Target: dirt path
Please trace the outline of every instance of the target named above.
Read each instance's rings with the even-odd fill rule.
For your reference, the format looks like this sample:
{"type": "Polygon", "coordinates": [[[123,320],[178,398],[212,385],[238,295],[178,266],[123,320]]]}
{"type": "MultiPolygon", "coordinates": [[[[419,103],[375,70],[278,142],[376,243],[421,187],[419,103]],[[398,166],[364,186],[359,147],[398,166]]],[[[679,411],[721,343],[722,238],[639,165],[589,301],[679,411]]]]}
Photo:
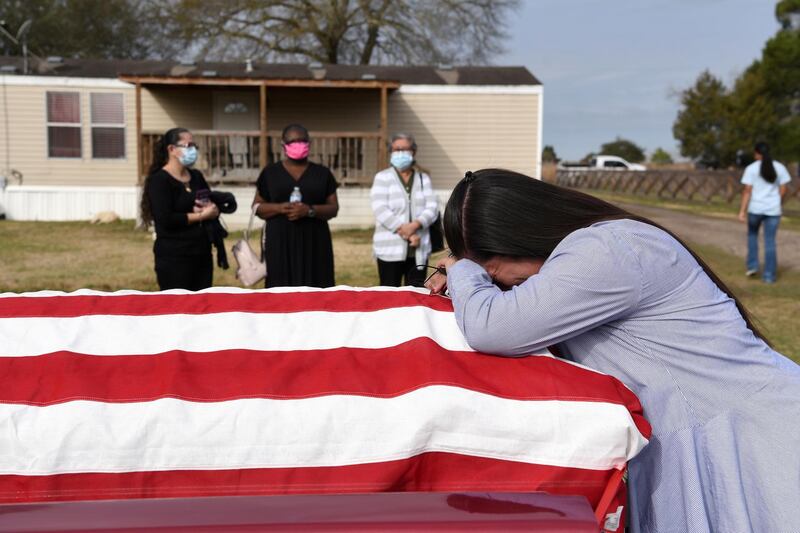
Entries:
{"type": "MultiPolygon", "coordinates": [[[[734,255],[745,258],[747,245],[746,240],[747,233],[745,224],[732,219],[710,216],[700,216],[662,208],[632,204],[619,204],[624,208],[651,219],[673,231],[686,240],[700,244],[716,246],[734,255]]],[[[793,231],[779,229],[777,237],[779,265],[784,268],[800,269],[800,233],[793,231]]],[[[763,239],[760,251],[763,255],[763,239]]]]}

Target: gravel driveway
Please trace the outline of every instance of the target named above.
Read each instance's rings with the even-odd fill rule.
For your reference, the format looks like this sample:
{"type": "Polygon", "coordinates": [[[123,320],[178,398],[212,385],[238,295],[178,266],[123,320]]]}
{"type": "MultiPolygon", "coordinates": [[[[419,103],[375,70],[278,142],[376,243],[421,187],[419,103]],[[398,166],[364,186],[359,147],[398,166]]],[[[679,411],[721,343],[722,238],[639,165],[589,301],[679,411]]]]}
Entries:
{"type": "MultiPolygon", "coordinates": [[[[746,255],[746,240],[747,232],[745,224],[736,220],[710,216],[702,216],[656,207],[619,203],[621,207],[648,218],[666,227],[688,241],[700,244],[713,245],[744,259],[746,255]]],[[[795,269],[800,269],[800,233],[793,231],[779,229],[777,237],[778,245],[778,259],[780,267],[795,269]]],[[[763,255],[763,239],[760,251],[763,255]]]]}

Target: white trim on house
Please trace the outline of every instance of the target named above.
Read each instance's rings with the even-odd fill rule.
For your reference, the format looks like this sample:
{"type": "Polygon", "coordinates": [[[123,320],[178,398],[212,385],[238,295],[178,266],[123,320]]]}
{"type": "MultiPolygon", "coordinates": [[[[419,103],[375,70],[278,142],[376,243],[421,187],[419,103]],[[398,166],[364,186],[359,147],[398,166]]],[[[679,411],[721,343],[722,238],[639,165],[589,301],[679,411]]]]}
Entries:
{"type": "Polygon", "coordinates": [[[0,75],[0,84],[11,86],[37,86],[87,88],[106,88],[127,89],[134,88],[133,84],[121,81],[115,78],[89,78],[58,76],[38,76],[5,74],[0,75]]]}
{"type": "MultiPolygon", "coordinates": [[[[51,221],[82,220],[87,221],[101,211],[113,211],[124,219],[137,219],[141,188],[136,186],[125,187],[119,186],[62,186],[10,185],[0,191],[0,213],[5,213],[9,220],[47,220],[51,221]]],[[[338,195],[340,208],[338,216],[329,222],[331,229],[369,228],[375,225],[374,216],[371,208],[370,188],[339,188],[338,195]]],[[[245,229],[249,220],[249,206],[253,199],[255,187],[220,185],[214,188],[234,193],[238,206],[237,213],[223,215],[226,226],[231,229],[245,229]]],[[[450,189],[435,189],[442,210],[451,193],[450,189]]]]}
{"type": "Polygon", "coordinates": [[[542,164],[543,142],[543,100],[544,96],[543,87],[538,96],[538,102],[539,106],[538,113],[538,126],[537,141],[538,145],[537,160],[537,178],[541,180],[542,178],[542,164]]]}
{"type": "Polygon", "coordinates": [[[425,85],[403,84],[396,90],[402,94],[533,94],[540,95],[543,89],[541,85],[425,85]]]}

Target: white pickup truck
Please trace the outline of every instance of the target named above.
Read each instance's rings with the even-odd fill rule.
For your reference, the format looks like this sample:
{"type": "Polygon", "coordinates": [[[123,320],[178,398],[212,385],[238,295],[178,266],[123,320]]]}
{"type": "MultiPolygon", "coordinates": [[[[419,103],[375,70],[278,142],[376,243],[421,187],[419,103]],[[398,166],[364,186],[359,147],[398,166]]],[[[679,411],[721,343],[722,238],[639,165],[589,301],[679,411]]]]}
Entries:
{"type": "Polygon", "coordinates": [[[618,170],[641,171],[647,170],[643,164],[631,163],[620,157],[611,155],[598,155],[590,159],[588,163],[581,162],[577,163],[565,162],[559,162],[558,168],[566,170],[618,170]]]}

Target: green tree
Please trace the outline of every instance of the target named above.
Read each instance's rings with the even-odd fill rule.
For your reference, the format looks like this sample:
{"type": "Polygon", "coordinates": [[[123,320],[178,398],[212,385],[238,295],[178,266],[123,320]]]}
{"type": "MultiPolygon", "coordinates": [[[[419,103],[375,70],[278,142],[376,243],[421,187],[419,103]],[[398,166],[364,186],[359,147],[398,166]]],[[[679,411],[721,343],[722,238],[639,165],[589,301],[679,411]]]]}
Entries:
{"type": "Polygon", "coordinates": [[[542,162],[547,163],[557,163],[559,160],[553,146],[551,145],[547,145],[543,147],[542,156],[542,162]]]}
{"type": "Polygon", "coordinates": [[[658,165],[662,165],[671,164],[674,162],[672,156],[668,152],[663,149],[659,147],[654,150],[650,157],[651,163],[658,165]]]}
{"type": "Polygon", "coordinates": [[[774,100],[769,94],[766,87],[762,64],[756,61],[737,79],[733,88],[728,97],[728,117],[723,134],[723,143],[726,155],[735,154],[737,150],[752,151],[753,145],[759,141],[765,141],[774,146],[778,137],[779,121],[774,100]]]}
{"type": "Polygon", "coordinates": [[[776,5],[776,17],[781,24],[783,29],[800,29],[800,0],[781,0],[776,5]]]}
{"type": "MultiPolygon", "coordinates": [[[[776,130],[773,142],[773,152],[776,157],[795,161],[800,155],[800,27],[790,27],[780,31],[767,42],[763,50],[761,62],[761,71],[764,87],[772,103],[777,122],[776,130]]],[[[794,10],[795,15],[800,16],[800,12],[794,10]]]]}
{"type": "Polygon", "coordinates": [[[710,166],[730,165],[735,155],[725,145],[723,137],[729,114],[728,92],[722,81],[706,70],[699,76],[694,85],[681,93],[681,108],[673,125],[673,135],[679,142],[681,155],[697,159],[710,166]]]}
{"type": "Polygon", "coordinates": [[[165,20],[176,25],[174,34],[182,37],[186,44],[196,47],[201,58],[226,59],[247,57],[255,59],[287,61],[315,61],[334,64],[427,64],[458,63],[479,64],[486,63],[503,50],[502,44],[506,38],[506,19],[519,5],[519,0],[187,0],[179,0],[165,6],[165,20]]]}
{"type": "Polygon", "coordinates": [[[600,153],[604,155],[614,155],[620,157],[630,162],[639,163],[645,161],[645,154],[644,149],[629,140],[618,137],[614,141],[603,144],[600,149],[600,153]]]}
{"type": "MultiPolygon", "coordinates": [[[[167,41],[162,41],[158,30],[160,26],[151,17],[156,17],[155,2],[127,0],[5,0],[0,3],[0,18],[7,32],[14,36],[24,21],[30,19],[32,23],[28,37],[28,48],[34,54],[40,56],[56,55],[65,57],[138,59],[156,57],[170,57],[174,51],[167,41]]],[[[20,45],[4,34],[0,39],[0,55],[21,55],[20,45]]]]}

